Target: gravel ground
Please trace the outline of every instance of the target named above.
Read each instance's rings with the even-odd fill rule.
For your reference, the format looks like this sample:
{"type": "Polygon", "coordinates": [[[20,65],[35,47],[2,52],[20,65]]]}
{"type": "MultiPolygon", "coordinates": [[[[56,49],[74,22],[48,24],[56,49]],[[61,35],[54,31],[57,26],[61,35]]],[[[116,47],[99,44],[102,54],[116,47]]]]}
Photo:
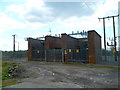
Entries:
{"type": "Polygon", "coordinates": [[[22,83],[17,84],[5,87],[6,88],[118,88],[118,71],[117,69],[103,68],[90,68],[86,66],[82,65],[74,65],[58,63],[48,62],[30,61],[17,61],[22,64],[22,65],[26,70],[26,72],[25,72],[20,75],[22,77],[17,77],[16,79],[20,81],[22,81],[22,83]]]}

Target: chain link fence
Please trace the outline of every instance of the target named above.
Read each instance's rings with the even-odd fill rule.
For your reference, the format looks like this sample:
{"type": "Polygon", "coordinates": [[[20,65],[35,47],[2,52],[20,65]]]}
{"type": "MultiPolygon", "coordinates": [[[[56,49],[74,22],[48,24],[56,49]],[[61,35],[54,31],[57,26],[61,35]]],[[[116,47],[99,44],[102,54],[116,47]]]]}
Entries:
{"type": "Polygon", "coordinates": [[[88,63],[88,50],[85,48],[81,48],[83,49],[66,49],[68,62],[79,62],[88,63]]]}
{"type": "Polygon", "coordinates": [[[41,50],[32,50],[32,59],[35,60],[40,61],[53,62],[62,62],[62,52],[63,54],[62,49],[53,49],[49,50],[45,49],[47,50],[43,50],[39,49],[41,50]]]}
{"type": "Polygon", "coordinates": [[[2,60],[8,60],[19,59],[26,58],[27,60],[27,51],[14,51],[16,52],[10,51],[2,51],[2,60]]]}
{"type": "Polygon", "coordinates": [[[99,63],[98,61],[98,64],[107,65],[118,65],[120,63],[119,56],[120,53],[118,52],[116,52],[117,61],[115,61],[115,56],[113,52],[109,50],[110,51],[106,51],[106,60],[105,57],[104,51],[105,52],[103,49],[102,55],[102,59],[99,63]]]}
{"type": "MultiPolygon", "coordinates": [[[[33,60],[43,61],[50,62],[63,62],[65,61],[65,57],[66,57],[68,62],[83,62],[88,63],[88,50],[86,49],[53,49],[49,50],[33,50],[32,52],[32,56],[33,60]]],[[[21,59],[19,60],[26,59],[27,61],[28,53],[27,51],[18,51],[14,52],[10,51],[0,51],[0,60],[6,60],[21,59]]],[[[117,52],[117,61],[115,61],[114,55],[115,54],[110,51],[107,51],[107,58],[105,61],[104,50],[102,53],[102,60],[96,63],[96,64],[107,65],[118,65],[120,62],[119,58],[118,58],[120,54],[120,52],[117,52]]]]}
{"type": "Polygon", "coordinates": [[[86,49],[48,49],[44,50],[32,50],[32,59],[35,60],[41,61],[52,62],[62,62],[66,61],[70,62],[88,62],[88,50],[86,49]],[[66,57],[66,60],[65,59],[66,57]]]}

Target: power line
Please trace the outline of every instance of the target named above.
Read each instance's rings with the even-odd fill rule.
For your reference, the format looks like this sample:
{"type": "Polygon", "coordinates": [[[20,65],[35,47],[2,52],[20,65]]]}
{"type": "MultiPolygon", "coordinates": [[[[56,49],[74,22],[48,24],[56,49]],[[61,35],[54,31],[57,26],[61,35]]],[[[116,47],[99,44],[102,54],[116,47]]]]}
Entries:
{"type": "Polygon", "coordinates": [[[105,28],[105,19],[109,18],[107,19],[112,18],[113,18],[113,28],[114,40],[114,47],[115,51],[114,55],[115,57],[115,61],[117,61],[116,50],[116,42],[115,29],[115,22],[114,18],[117,17],[119,17],[119,15],[115,15],[117,16],[110,16],[101,18],[97,18],[100,19],[98,20],[103,19],[103,24],[104,36],[104,41],[105,53],[105,61],[107,59],[106,56],[106,41],[105,28]]]}
{"type": "Polygon", "coordinates": [[[90,13],[93,13],[94,11],[91,7],[87,5],[87,3],[83,0],[82,1],[86,6],[89,10],[90,13]]]}
{"type": "Polygon", "coordinates": [[[18,43],[18,52],[19,50],[19,41],[18,43]]]}
{"type": "Polygon", "coordinates": [[[103,25],[104,37],[104,42],[105,54],[105,60],[107,60],[106,53],[106,39],[105,26],[105,18],[104,17],[102,18],[97,18],[100,19],[98,20],[103,19],[103,25]]]}

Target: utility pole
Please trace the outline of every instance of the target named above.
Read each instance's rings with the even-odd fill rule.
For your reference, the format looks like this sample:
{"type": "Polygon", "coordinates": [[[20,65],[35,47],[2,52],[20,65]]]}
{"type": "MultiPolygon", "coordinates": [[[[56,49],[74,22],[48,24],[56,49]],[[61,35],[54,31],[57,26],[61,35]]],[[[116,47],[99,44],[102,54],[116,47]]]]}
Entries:
{"type": "Polygon", "coordinates": [[[15,52],[15,38],[16,34],[12,35],[13,37],[13,52],[15,52]]]}
{"type": "Polygon", "coordinates": [[[98,20],[103,19],[103,25],[104,37],[104,42],[105,54],[105,60],[107,60],[106,51],[106,39],[105,26],[105,17],[101,18],[97,18],[100,19],[98,20]]]}
{"type": "MultiPolygon", "coordinates": [[[[116,41],[115,30],[115,26],[114,17],[116,16],[112,16],[113,20],[113,27],[114,39],[114,47],[115,51],[114,55],[115,57],[115,61],[117,61],[117,57],[116,52],[117,51],[116,48],[116,41]]],[[[119,15],[118,14],[118,16],[119,16],[119,15]]]]}
{"type": "Polygon", "coordinates": [[[19,50],[19,41],[18,43],[18,52],[19,50]]]}
{"type": "MultiPolygon", "coordinates": [[[[119,17],[119,15],[116,15],[116,16],[108,16],[108,17],[98,18],[98,19],[103,19],[103,21],[104,21],[104,19],[108,18],[109,19],[109,18],[113,18],[114,49],[115,49],[114,57],[115,57],[115,61],[117,61],[117,55],[116,55],[116,52],[117,50],[116,51],[115,20],[114,19],[115,17],[119,17]]],[[[104,22],[103,22],[104,23],[104,22]]],[[[105,42],[104,43],[105,43],[105,42]]],[[[105,44],[104,45],[105,45],[105,44]]]]}

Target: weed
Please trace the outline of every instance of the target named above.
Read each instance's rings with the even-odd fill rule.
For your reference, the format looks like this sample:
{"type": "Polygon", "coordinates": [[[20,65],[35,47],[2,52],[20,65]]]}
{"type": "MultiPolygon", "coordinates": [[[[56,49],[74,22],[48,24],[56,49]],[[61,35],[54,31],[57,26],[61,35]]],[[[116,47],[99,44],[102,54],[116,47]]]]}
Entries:
{"type": "Polygon", "coordinates": [[[11,62],[13,63],[9,62],[2,62],[2,80],[11,79],[13,78],[11,77],[6,77],[6,75],[10,74],[8,73],[9,67],[16,65],[20,65],[16,63],[11,62]]]}
{"type": "Polygon", "coordinates": [[[8,70],[9,72],[9,67],[11,67],[15,65],[17,66],[21,66],[19,64],[12,62],[2,62],[2,87],[3,87],[15,84],[20,83],[20,82],[13,79],[13,77],[9,76],[11,77],[6,77],[6,75],[9,75],[8,70]]]}

